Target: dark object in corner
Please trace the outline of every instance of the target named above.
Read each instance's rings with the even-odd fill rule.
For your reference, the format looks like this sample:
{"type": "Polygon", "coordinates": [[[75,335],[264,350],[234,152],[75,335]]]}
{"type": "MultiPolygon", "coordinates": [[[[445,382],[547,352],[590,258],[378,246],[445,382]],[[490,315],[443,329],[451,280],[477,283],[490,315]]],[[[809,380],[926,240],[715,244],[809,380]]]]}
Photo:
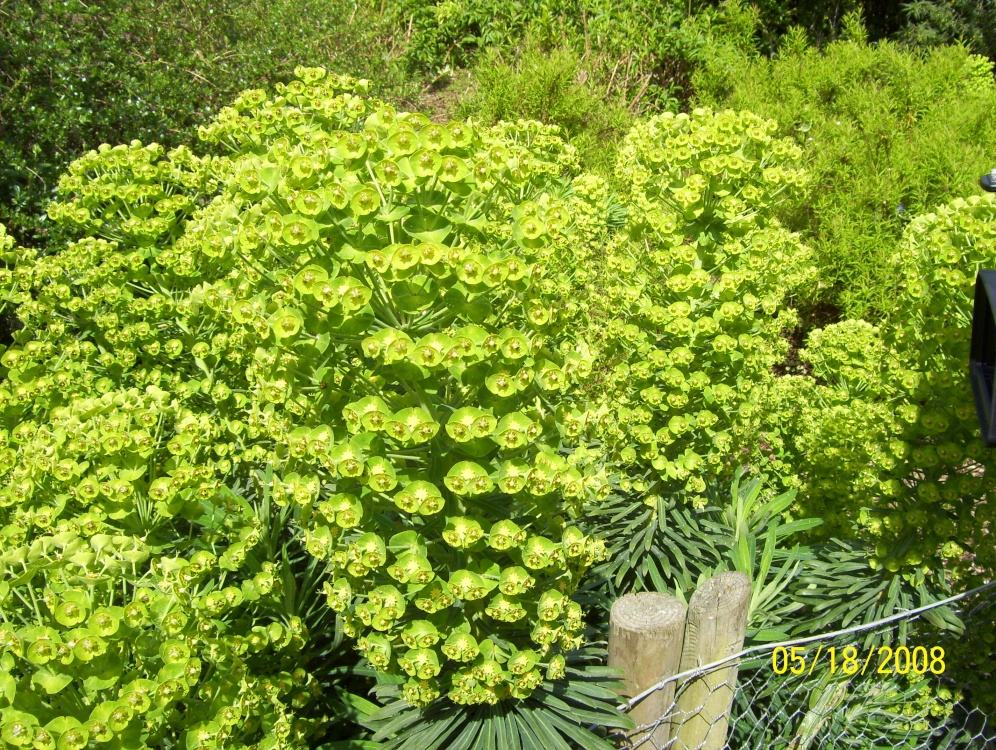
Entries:
{"type": "Polygon", "coordinates": [[[970,378],[982,436],[988,447],[996,446],[996,401],[994,401],[994,375],[996,375],[996,310],[993,305],[996,301],[996,270],[980,270],[977,277],[972,323],[972,335],[970,357],[970,378]]]}
{"type": "Polygon", "coordinates": [[[980,187],[987,192],[996,192],[996,168],[993,168],[990,173],[982,176],[979,181],[980,187]]]}

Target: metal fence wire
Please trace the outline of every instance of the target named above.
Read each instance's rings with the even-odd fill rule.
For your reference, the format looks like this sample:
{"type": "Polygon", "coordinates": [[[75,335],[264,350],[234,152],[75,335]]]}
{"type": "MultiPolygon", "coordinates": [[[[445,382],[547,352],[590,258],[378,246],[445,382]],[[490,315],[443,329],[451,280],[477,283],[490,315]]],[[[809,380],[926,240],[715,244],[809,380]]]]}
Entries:
{"type": "Polygon", "coordinates": [[[646,750],[828,750],[835,748],[926,750],[996,750],[996,714],[990,718],[977,700],[988,682],[993,693],[993,634],[996,629],[996,582],[936,603],[879,621],[821,635],[750,647],[721,661],[676,674],[619,707],[625,711],[660,691],[664,691],[663,706],[670,706],[658,721],[615,738],[621,746],[646,750]],[[943,631],[931,625],[931,610],[944,606],[952,607],[965,626],[962,632],[943,631]]]}

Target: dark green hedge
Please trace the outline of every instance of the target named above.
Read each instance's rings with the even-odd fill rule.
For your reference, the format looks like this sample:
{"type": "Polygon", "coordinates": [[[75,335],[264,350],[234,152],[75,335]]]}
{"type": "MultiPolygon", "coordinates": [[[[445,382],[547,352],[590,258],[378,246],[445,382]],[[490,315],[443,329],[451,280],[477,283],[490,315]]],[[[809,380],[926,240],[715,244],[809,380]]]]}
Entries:
{"type": "Polygon", "coordinates": [[[168,146],[191,140],[192,131],[241,90],[288,77],[297,64],[323,65],[342,72],[369,77],[388,87],[399,87],[386,62],[391,34],[384,31],[378,8],[361,0],[358,4],[327,0],[101,0],[97,2],[0,0],[0,221],[25,243],[46,244],[52,226],[41,216],[60,173],[73,158],[103,142],[156,141],[168,146]]]}

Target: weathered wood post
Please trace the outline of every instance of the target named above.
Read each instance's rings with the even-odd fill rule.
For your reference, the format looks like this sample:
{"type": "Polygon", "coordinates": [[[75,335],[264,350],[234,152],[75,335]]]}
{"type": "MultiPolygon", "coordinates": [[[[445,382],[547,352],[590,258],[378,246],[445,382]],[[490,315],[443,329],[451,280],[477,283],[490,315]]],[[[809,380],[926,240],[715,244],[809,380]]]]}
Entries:
{"type": "MultiPolygon", "coordinates": [[[[724,572],[709,580],[693,593],[689,603],[684,636],[680,672],[722,660],[742,650],[745,637],[751,590],[750,578],[739,572],[724,572]]],[[[730,666],[717,669],[707,674],[688,679],[679,686],[676,710],[672,720],[676,739],[669,750],[720,750],[725,747],[730,714],[739,665],[734,661],[730,666]]]]}
{"type": "MultiPolygon", "coordinates": [[[[677,674],[681,656],[685,622],[686,607],[676,597],[652,591],[626,595],[615,601],[610,612],[609,665],[624,670],[624,696],[633,697],[652,687],[667,677],[677,674]]],[[[647,697],[629,712],[638,727],[658,722],[672,706],[675,686],[671,684],[647,697]]],[[[634,745],[651,740],[656,747],[664,748],[670,737],[668,721],[662,721],[654,730],[634,733],[630,738],[634,745]]]]}

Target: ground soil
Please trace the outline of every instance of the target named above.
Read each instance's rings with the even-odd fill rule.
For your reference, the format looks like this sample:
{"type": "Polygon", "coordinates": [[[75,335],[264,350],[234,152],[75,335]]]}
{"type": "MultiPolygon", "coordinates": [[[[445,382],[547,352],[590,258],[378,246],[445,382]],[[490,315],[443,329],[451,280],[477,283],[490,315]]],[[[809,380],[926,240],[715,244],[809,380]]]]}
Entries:
{"type": "Polygon", "coordinates": [[[443,123],[457,119],[457,109],[459,102],[473,87],[473,82],[471,72],[464,70],[458,70],[437,81],[430,84],[423,92],[419,102],[420,110],[426,113],[433,121],[443,123]]]}
{"type": "Polygon", "coordinates": [[[809,333],[813,330],[838,322],[842,319],[842,310],[833,304],[828,302],[821,302],[808,309],[800,312],[800,322],[796,327],[785,333],[785,337],[789,342],[790,348],[783,363],[775,365],[771,370],[777,375],[810,375],[812,369],[809,364],[801,361],[799,357],[799,352],[804,346],[809,333]]]}

